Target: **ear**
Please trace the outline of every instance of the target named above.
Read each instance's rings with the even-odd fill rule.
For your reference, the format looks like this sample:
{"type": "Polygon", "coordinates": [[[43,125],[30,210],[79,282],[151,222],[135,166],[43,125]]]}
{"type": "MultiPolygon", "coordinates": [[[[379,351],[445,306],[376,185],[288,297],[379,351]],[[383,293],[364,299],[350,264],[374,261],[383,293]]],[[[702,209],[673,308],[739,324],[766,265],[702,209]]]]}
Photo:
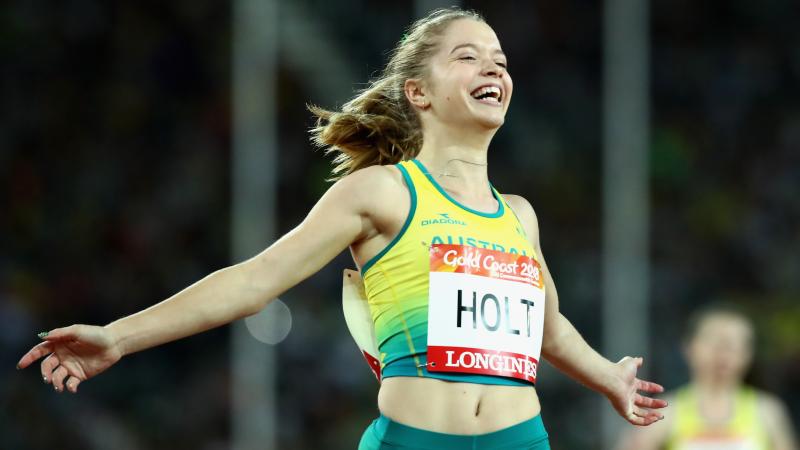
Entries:
{"type": "Polygon", "coordinates": [[[426,110],[430,105],[430,101],[426,94],[428,90],[423,81],[419,79],[407,79],[404,84],[404,92],[406,97],[413,106],[419,109],[426,110]]]}

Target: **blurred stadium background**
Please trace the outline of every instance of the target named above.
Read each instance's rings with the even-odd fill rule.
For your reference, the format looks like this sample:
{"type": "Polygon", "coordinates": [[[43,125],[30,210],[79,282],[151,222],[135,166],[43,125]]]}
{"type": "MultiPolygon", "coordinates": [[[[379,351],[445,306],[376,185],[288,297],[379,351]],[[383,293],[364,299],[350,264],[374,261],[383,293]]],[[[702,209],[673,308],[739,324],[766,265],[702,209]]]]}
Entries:
{"type": "MultiPolygon", "coordinates": [[[[57,394],[41,384],[37,368],[14,372],[15,361],[36,341],[37,332],[73,323],[102,324],[147,307],[231,261],[233,5],[207,0],[163,2],[7,1],[0,8],[0,93],[0,363],[0,449],[224,449],[232,447],[230,326],[128,357],[103,375],[82,385],[79,395],[57,394]]],[[[797,428],[800,411],[800,36],[800,3],[793,1],[654,0],[650,3],[649,108],[649,292],[646,313],[646,373],[671,389],[688,379],[678,344],[688,312],[714,299],[731,301],[751,312],[759,331],[756,360],[748,381],[779,395],[788,404],[797,428]]],[[[603,4],[584,0],[545,0],[533,2],[464,1],[460,5],[481,11],[496,30],[508,55],[516,89],[510,112],[490,151],[490,178],[501,191],[525,195],[538,211],[544,249],[559,289],[562,309],[593,346],[602,349],[603,209],[603,4]]],[[[304,104],[339,105],[381,68],[387,53],[416,15],[414,2],[297,0],[277,4],[274,148],[278,156],[268,169],[277,174],[275,231],[281,235],[296,225],[328,186],[329,161],[309,145],[307,131],[313,121],[304,104]]],[[[340,309],[341,269],[353,266],[346,252],[324,270],[282,296],[293,312],[293,331],[275,349],[278,449],[351,449],[374,416],[377,385],[349,337],[340,309]]],[[[553,449],[599,449],[604,406],[597,396],[547,366],[538,385],[553,449]]],[[[616,328],[637,319],[622,315],[616,328]]]]}

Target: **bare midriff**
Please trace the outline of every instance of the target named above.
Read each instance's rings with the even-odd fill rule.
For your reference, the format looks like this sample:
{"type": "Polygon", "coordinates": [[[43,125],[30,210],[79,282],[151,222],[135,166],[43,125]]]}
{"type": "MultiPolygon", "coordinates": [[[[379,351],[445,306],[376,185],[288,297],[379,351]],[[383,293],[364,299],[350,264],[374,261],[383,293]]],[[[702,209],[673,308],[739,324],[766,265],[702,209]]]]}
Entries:
{"type": "Polygon", "coordinates": [[[443,433],[463,435],[472,435],[489,433],[521,423],[538,415],[540,411],[540,404],[535,388],[531,386],[509,386],[451,382],[428,378],[406,377],[392,377],[383,380],[378,397],[378,407],[383,415],[402,424],[421,429],[443,433]]]}

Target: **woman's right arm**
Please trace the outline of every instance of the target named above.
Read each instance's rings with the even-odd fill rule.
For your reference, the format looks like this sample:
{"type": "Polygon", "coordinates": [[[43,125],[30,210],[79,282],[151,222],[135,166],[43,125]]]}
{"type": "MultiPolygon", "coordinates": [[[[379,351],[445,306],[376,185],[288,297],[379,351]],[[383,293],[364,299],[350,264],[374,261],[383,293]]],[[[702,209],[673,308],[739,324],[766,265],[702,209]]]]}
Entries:
{"type": "Polygon", "coordinates": [[[106,326],[125,355],[214,328],[256,313],[288,289],[315,273],[352,243],[370,234],[369,201],[364,184],[371,180],[362,173],[356,173],[335,183],[315,205],[303,222],[259,254],[241,263],[216,271],[166,300],[140,312],[116,321],[106,326]]]}
{"type": "Polygon", "coordinates": [[[18,368],[24,368],[40,357],[53,353],[42,364],[42,374],[46,382],[51,378],[57,390],[63,390],[55,383],[68,375],[82,381],[105,370],[122,356],[211,329],[258,312],[273,299],[317,271],[351,244],[377,234],[372,213],[376,209],[374,203],[392,196],[395,182],[387,167],[371,167],[356,172],[335,183],[321,198],[302,223],[259,254],[248,260],[217,271],[161,302],[141,311],[113,322],[102,328],[78,325],[53,330],[19,361],[18,368]],[[106,354],[98,361],[93,361],[90,356],[99,354],[93,347],[100,347],[106,354]],[[78,342],[82,337],[88,342],[81,348],[68,348],[78,342]],[[61,364],[63,375],[51,373],[61,364]]]}
{"type": "MultiPolygon", "coordinates": [[[[674,407],[664,413],[664,419],[645,427],[638,427],[631,429],[624,429],[619,440],[616,444],[615,450],[658,450],[666,447],[667,442],[675,425],[675,411],[674,407]]],[[[674,397],[671,395],[665,398],[670,404],[675,405],[674,397]]]]}

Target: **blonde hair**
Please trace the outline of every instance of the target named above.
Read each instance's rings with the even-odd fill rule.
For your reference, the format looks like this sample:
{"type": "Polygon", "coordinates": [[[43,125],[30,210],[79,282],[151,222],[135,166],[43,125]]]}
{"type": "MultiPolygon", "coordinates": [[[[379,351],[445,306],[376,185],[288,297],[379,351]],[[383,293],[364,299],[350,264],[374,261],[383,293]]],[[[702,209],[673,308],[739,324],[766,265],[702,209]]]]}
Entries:
{"type": "Polygon", "coordinates": [[[413,158],[418,154],[422,144],[422,133],[420,120],[404,93],[405,81],[412,78],[424,78],[427,74],[427,64],[439,44],[439,39],[451,22],[460,19],[470,19],[486,23],[479,13],[453,7],[434,11],[413,23],[391,53],[390,58],[381,75],[342,107],[341,111],[331,111],[309,104],[308,109],[317,117],[316,124],[310,131],[312,142],[325,150],[325,154],[336,153],[333,162],[332,179],[337,179],[368,166],[393,164],[413,158]]]}

